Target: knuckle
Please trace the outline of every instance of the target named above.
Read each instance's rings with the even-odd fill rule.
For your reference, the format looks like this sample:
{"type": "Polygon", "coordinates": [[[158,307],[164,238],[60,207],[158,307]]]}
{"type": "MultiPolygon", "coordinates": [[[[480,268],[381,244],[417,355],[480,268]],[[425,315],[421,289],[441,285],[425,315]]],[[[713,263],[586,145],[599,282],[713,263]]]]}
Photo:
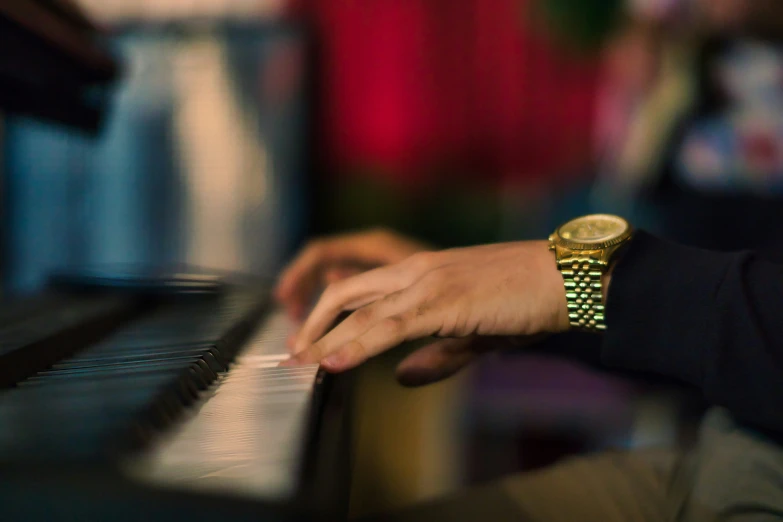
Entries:
{"type": "Polygon", "coordinates": [[[431,269],[435,264],[435,254],[431,252],[419,252],[414,254],[409,257],[408,262],[411,268],[418,271],[425,271],[431,269]]]}
{"type": "Polygon", "coordinates": [[[373,317],[373,312],[372,308],[368,307],[363,307],[353,312],[352,317],[355,322],[360,326],[365,325],[371,321],[373,317]]]}
{"type": "Polygon", "coordinates": [[[427,303],[421,303],[416,307],[415,312],[415,317],[419,318],[427,314],[430,310],[430,305],[427,303]]]}
{"type": "Polygon", "coordinates": [[[358,363],[368,358],[368,354],[367,347],[358,338],[349,343],[344,350],[343,355],[347,363],[358,363]]]}
{"type": "Polygon", "coordinates": [[[337,282],[329,284],[324,290],[321,298],[325,303],[330,304],[334,303],[339,298],[341,294],[341,290],[343,287],[342,282],[337,282]]]}
{"type": "Polygon", "coordinates": [[[396,338],[404,335],[406,327],[406,322],[404,318],[398,315],[394,315],[386,318],[383,322],[383,330],[393,337],[396,338]]]}
{"type": "Polygon", "coordinates": [[[398,301],[403,297],[404,291],[396,291],[385,296],[383,299],[384,304],[391,305],[398,301]]]}
{"type": "Polygon", "coordinates": [[[438,269],[430,272],[425,278],[425,284],[432,288],[432,287],[439,288],[445,286],[449,281],[449,275],[448,270],[444,269],[438,269]]]}
{"type": "Polygon", "coordinates": [[[326,366],[335,370],[341,371],[355,366],[366,360],[369,356],[367,349],[360,340],[353,340],[340,349],[333,352],[325,359],[326,366]]]}

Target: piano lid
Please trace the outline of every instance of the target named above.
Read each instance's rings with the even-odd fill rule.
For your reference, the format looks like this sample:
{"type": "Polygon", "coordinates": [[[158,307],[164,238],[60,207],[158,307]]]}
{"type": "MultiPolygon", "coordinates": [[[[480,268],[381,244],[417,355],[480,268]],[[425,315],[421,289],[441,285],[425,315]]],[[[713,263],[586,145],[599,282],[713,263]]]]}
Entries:
{"type": "Polygon", "coordinates": [[[26,114],[96,131],[100,120],[101,110],[95,100],[91,100],[88,93],[90,87],[108,83],[116,77],[118,68],[114,59],[99,43],[100,32],[70,0],[0,0],[0,48],[13,51],[0,53],[0,110],[26,114]]]}

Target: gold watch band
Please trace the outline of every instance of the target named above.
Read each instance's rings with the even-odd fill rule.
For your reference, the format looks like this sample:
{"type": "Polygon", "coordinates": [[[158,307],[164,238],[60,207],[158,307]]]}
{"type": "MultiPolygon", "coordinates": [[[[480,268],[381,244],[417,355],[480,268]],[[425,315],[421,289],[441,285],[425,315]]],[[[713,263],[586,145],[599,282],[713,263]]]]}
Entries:
{"type": "Polygon", "coordinates": [[[590,332],[602,331],[606,329],[605,318],[605,307],[602,286],[603,275],[606,271],[606,265],[598,260],[587,257],[573,256],[557,260],[558,269],[563,276],[567,302],[569,321],[573,328],[590,332]]]}

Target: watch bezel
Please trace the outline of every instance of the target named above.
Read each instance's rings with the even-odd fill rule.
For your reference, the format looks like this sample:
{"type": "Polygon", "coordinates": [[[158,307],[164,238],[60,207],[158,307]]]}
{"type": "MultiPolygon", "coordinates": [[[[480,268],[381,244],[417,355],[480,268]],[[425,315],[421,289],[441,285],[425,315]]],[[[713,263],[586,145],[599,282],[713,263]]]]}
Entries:
{"type": "Polygon", "coordinates": [[[630,223],[625,219],[619,216],[608,214],[589,214],[591,215],[582,216],[569,220],[557,227],[555,231],[549,238],[553,245],[573,250],[590,251],[603,250],[620,244],[631,238],[633,234],[633,229],[630,223]],[[564,238],[560,234],[561,229],[576,220],[594,217],[597,218],[607,216],[614,219],[618,219],[625,223],[626,229],[620,234],[612,238],[605,241],[594,243],[584,243],[564,238]]]}

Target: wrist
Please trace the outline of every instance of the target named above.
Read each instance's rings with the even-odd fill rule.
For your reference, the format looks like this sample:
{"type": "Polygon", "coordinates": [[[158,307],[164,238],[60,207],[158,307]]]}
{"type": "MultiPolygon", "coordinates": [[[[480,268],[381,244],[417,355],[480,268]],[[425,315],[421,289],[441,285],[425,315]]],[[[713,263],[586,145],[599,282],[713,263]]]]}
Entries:
{"type": "MultiPolygon", "coordinates": [[[[551,254],[548,257],[549,265],[542,272],[547,282],[548,291],[552,297],[553,311],[552,327],[550,331],[553,333],[561,333],[572,329],[571,320],[569,316],[570,311],[568,307],[568,302],[562,273],[558,270],[555,255],[551,254]]],[[[603,305],[606,306],[608,298],[609,288],[611,283],[613,270],[618,260],[616,260],[609,264],[601,278],[601,290],[603,298],[603,305]]]]}
{"type": "MultiPolygon", "coordinates": [[[[617,255],[633,236],[633,228],[624,218],[607,214],[593,214],[573,219],[556,228],[549,238],[550,243],[549,248],[555,252],[556,265],[562,276],[568,312],[568,326],[581,331],[599,332],[606,329],[606,299],[611,281],[611,269],[617,255]]],[[[561,328],[563,324],[562,318],[558,324],[561,328]]]]}

